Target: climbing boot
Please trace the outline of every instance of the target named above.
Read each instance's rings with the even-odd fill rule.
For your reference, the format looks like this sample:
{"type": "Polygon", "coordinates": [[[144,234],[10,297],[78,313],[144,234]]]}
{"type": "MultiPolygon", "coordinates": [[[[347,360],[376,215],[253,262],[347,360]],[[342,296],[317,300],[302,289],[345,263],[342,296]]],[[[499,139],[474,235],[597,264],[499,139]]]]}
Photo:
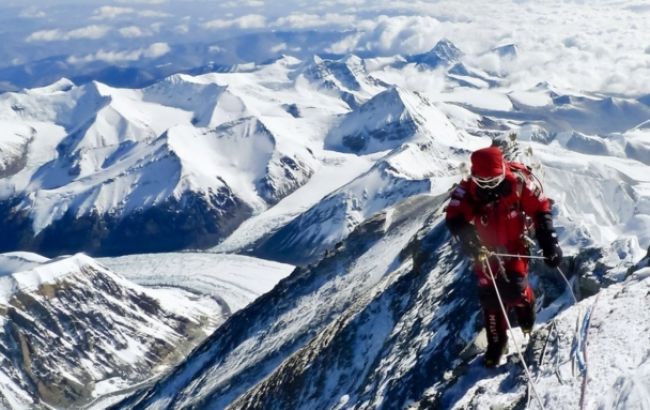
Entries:
{"type": "Polygon", "coordinates": [[[508,352],[508,348],[507,343],[504,343],[499,345],[493,344],[488,346],[484,358],[484,366],[487,368],[493,368],[497,366],[500,362],[502,356],[508,352]]]}
{"type": "Polygon", "coordinates": [[[517,318],[520,328],[524,335],[529,335],[532,331],[534,326],[535,320],[535,310],[534,306],[523,306],[515,308],[517,318]]]}

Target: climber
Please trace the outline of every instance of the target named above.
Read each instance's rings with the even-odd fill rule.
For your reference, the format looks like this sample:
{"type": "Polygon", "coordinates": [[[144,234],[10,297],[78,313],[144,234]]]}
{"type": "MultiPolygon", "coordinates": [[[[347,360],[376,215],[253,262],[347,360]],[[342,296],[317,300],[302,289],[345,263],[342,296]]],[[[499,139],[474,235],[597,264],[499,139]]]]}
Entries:
{"type": "Polygon", "coordinates": [[[528,167],[519,163],[505,161],[501,151],[496,145],[473,152],[471,156],[471,177],[460,182],[453,191],[446,212],[446,221],[448,228],[464,253],[474,259],[474,270],[478,280],[479,296],[483,311],[488,344],[484,359],[485,367],[496,367],[507,348],[507,323],[500,307],[487,264],[489,264],[506,309],[513,309],[521,330],[526,334],[531,332],[535,319],[535,303],[534,294],[528,283],[528,259],[515,256],[511,257],[496,256],[492,254],[529,255],[528,236],[533,229],[547,265],[554,268],[559,266],[562,256],[553,224],[551,213],[551,201],[545,197],[541,186],[528,167]]]}

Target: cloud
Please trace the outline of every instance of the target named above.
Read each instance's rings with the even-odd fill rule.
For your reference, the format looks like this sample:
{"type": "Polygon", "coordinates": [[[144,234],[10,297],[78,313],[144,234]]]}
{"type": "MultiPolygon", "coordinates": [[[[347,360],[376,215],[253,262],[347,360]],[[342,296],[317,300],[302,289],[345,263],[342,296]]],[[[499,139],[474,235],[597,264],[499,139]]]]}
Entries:
{"type": "Polygon", "coordinates": [[[129,4],[141,4],[156,5],[163,4],[168,2],[168,0],[113,0],[118,3],[129,4]]]}
{"type": "Polygon", "coordinates": [[[288,48],[286,43],[279,43],[271,48],[270,50],[271,52],[276,53],[287,50],[287,48],[288,48]]]}
{"type": "Polygon", "coordinates": [[[53,41],[62,40],[65,34],[57,29],[52,30],[41,30],[33,33],[29,35],[26,39],[27,42],[46,41],[53,41]]]}
{"type": "Polygon", "coordinates": [[[102,6],[94,11],[93,14],[92,19],[96,20],[115,19],[124,16],[137,16],[147,18],[153,18],[170,17],[171,14],[155,10],[137,10],[130,7],[108,6],[102,6]]]}
{"type": "Polygon", "coordinates": [[[149,29],[150,29],[155,33],[159,33],[163,26],[165,26],[164,23],[160,22],[154,22],[156,23],[152,23],[149,25],[149,29]]]}
{"type": "Polygon", "coordinates": [[[635,5],[631,5],[624,7],[627,9],[634,12],[644,13],[646,12],[650,12],[650,4],[633,4],[635,5]]]}
{"type": "Polygon", "coordinates": [[[186,34],[190,32],[190,28],[188,24],[179,24],[174,27],[174,31],[179,34],[186,34]]]}
{"type": "Polygon", "coordinates": [[[110,27],[97,25],[92,25],[69,31],[66,35],[66,39],[99,39],[104,37],[111,29],[110,27]]]}
{"type": "Polygon", "coordinates": [[[166,43],[161,42],[155,43],[149,46],[149,48],[143,51],[143,56],[147,58],[158,58],[170,52],[171,50],[170,46],[166,43]]]}
{"type": "Polygon", "coordinates": [[[237,7],[239,3],[231,0],[231,1],[220,2],[219,7],[224,8],[235,8],[237,7]]]}
{"type": "Polygon", "coordinates": [[[152,34],[151,33],[147,31],[143,31],[139,26],[127,26],[119,29],[118,30],[119,33],[122,37],[127,38],[138,38],[142,37],[151,36],[152,34]]]}
{"type": "MultiPolygon", "coordinates": [[[[337,0],[274,2],[258,0],[224,1],[214,3],[214,8],[222,10],[217,19],[207,21],[204,0],[112,0],[108,2],[92,2],[91,13],[98,21],[131,20],[112,29],[105,26],[89,26],[74,30],[61,24],[36,31],[25,39],[29,42],[48,42],[87,38],[102,38],[111,33],[116,51],[101,51],[74,51],[83,58],[127,59],[137,55],[144,56],[144,50],[122,51],[130,39],[152,35],[158,42],[171,42],[170,36],[182,37],[183,41],[206,41],[205,29],[227,31],[230,36],[249,29],[264,30],[338,30],[347,32],[333,43],[325,44],[323,35],[313,44],[299,44],[314,52],[355,53],[371,56],[406,55],[429,51],[441,38],[448,38],[464,52],[467,64],[503,77],[503,85],[512,89],[528,89],[542,80],[563,88],[634,95],[650,93],[650,40],[647,29],[647,18],[650,8],[643,0],[605,0],[589,2],[583,0],[543,2],[516,0],[473,1],[466,7],[459,7],[458,0],[337,0]],[[508,60],[489,52],[493,47],[510,43],[518,45],[518,55],[508,60]],[[193,22],[200,21],[204,24],[186,22],[181,16],[191,16],[193,22]],[[160,17],[158,21],[144,19],[160,17]],[[165,3],[164,8],[154,6],[165,3]]],[[[15,10],[16,15],[40,17],[46,12],[56,11],[56,7],[48,4],[47,8],[24,7],[15,10]]],[[[76,42],[69,45],[57,44],[57,54],[79,49],[76,42]]],[[[278,52],[290,52],[295,45],[287,39],[287,49],[278,52]]],[[[31,61],[28,51],[20,56],[25,61],[31,61]]],[[[79,21],[80,16],[70,16],[70,21],[79,21]]],[[[33,50],[44,48],[39,44],[34,44],[33,50]]],[[[65,0],[81,4],[84,0],[65,0]]],[[[29,22],[16,19],[21,25],[29,22]]],[[[224,54],[233,51],[225,47],[224,54]]]]}
{"type": "Polygon", "coordinates": [[[279,27],[299,29],[323,27],[328,26],[344,26],[353,27],[357,19],[354,15],[346,15],[334,13],[327,13],[323,15],[300,13],[294,13],[288,16],[279,18],[271,24],[272,26],[279,27]]]}
{"type": "Polygon", "coordinates": [[[88,63],[96,61],[102,61],[112,63],[135,61],[139,60],[143,58],[154,59],[161,57],[169,53],[171,50],[170,46],[166,43],[161,42],[152,44],[148,47],[129,51],[113,51],[99,50],[98,52],[80,57],[71,56],[66,61],[70,64],[79,64],[88,63]]]}
{"type": "Polygon", "coordinates": [[[149,18],[162,18],[171,17],[172,15],[168,13],[163,12],[154,10],[142,10],[137,13],[139,16],[149,18]]]}
{"type": "Polygon", "coordinates": [[[29,35],[26,39],[27,42],[35,42],[40,41],[40,42],[63,41],[82,39],[99,39],[105,37],[111,29],[109,26],[92,25],[72,30],[66,32],[58,29],[37,31],[29,35]]]}
{"type": "Polygon", "coordinates": [[[32,6],[25,9],[20,12],[18,16],[22,18],[42,18],[46,17],[46,13],[43,11],[37,8],[32,6]]]}
{"type": "Polygon", "coordinates": [[[92,19],[113,19],[120,16],[135,13],[135,9],[128,7],[106,6],[102,6],[94,11],[92,19]]]}
{"type": "Polygon", "coordinates": [[[413,54],[429,50],[441,38],[440,31],[440,23],[436,18],[424,16],[400,16],[396,17],[380,16],[373,21],[365,20],[357,24],[361,29],[361,35],[356,35],[347,40],[349,46],[354,50],[375,53],[379,53],[383,55],[398,54],[413,54]],[[356,43],[350,43],[354,39],[356,43]]]}
{"type": "Polygon", "coordinates": [[[325,51],[329,53],[340,54],[345,54],[354,51],[358,44],[362,35],[361,33],[354,33],[356,34],[349,35],[345,37],[341,40],[327,47],[325,51]]]}
{"type": "Polygon", "coordinates": [[[266,26],[266,17],[258,14],[250,14],[232,19],[217,19],[206,22],[202,24],[202,27],[213,30],[234,28],[243,29],[249,29],[262,28],[266,26]]]}

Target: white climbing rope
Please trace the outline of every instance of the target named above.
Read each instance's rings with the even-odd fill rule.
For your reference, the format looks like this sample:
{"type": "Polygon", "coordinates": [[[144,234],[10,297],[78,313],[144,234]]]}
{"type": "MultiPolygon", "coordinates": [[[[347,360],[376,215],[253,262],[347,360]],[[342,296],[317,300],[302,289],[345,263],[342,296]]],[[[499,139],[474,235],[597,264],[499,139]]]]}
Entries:
{"type": "Polygon", "coordinates": [[[583,323],[584,333],[584,337],[582,347],[582,353],[584,361],[584,367],[583,378],[581,386],[580,409],[583,410],[586,408],[587,398],[586,392],[587,392],[588,377],[587,354],[587,339],[593,313],[593,311],[600,295],[601,294],[597,294],[595,299],[593,303],[589,308],[585,316],[583,323]]]}
{"type": "MultiPolygon", "coordinates": [[[[576,364],[577,359],[580,372],[583,377],[581,388],[580,403],[580,409],[584,410],[586,403],[586,391],[588,380],[588,374],[586,344],[586,336],[588,332],[590,323],[590,316],[597,299],[586,313],[584,318],[581,323],[582,312],[578,312],[576,320],[576,329],[574,335],[574,342],[572,346],[571,355],[574,370],[576,364]],[[583,338],[583,332],[585,337],[583,338]]],[[[546,259],[545,257],[528,255],[511,254],[490,252],[489,254],[498,258],[502,257],[532,259],[546,259]]],[[[575,305],[579,304],[577,298],[573,290],[573,286],[561,269],[557,266],[556,269],[566,284],[575,305]]],[[[525,367],[530,386],[543,410],[543,406],[536,390],[535,385],[516,343],[517,351],[525,367]]],[[[507,323],[512,335],[512,330],[504,307],[499,294],[490,264],[486,262],[502,309],[506,318],[507,323]]]]}
{"type": "MultiPolygon", "coordinates": [[[[489,254],[493,256],[500,257],[516,258],[529,259],[533,259],[544,260],[548,258],[541,256],[513,254],[502,253],[490,252],[489,254]]],[[[566,283],[572,297],[574,304],[579,303],[573,290],[573,286],[572,285],[566,276],[563,272],[559,267],[555,267],[563,279],[565,283],[566,283]]]]}
{"type": "MultiPolygon", "coordinates": [[[[574,333],[574,340],[572,344],[571,354],[571,359],[573,363],[572,370],[573,377],[575,377],[576,360],[581,374],[586,373],[584,361],[581,350],[583,343],[581,329],[583,325],[583,321],[581,321],[583,311],[579,310],[576,320],[576,325],[574,333]]],[[[547,258],[540,256],[500,253],[491,252],[490,255],[496,256],[500,261],[500,257],[531,259],[539,259],[543,260],[547,258]]],[[[555,268],[566,284],[573,301],[573,305],[577,305],[578,301],[574,291],[573,290],[573,286],[559,266],[555,268]]]]}
{"type": "Polygon", "coordinates": [[[546,410],[540,395],[538,393],[527,364],[524,358],[518,343],[517,342],[511,325],[509,320],[507,311],[503,302],[489,261],[483,261],[484,265],[486,265],[490,274],[491,279],[503,314],[510,333],[512,339],[515,345],[517,353],[520,359],[525,371],[528,382],[542,410],[546,410]]]}

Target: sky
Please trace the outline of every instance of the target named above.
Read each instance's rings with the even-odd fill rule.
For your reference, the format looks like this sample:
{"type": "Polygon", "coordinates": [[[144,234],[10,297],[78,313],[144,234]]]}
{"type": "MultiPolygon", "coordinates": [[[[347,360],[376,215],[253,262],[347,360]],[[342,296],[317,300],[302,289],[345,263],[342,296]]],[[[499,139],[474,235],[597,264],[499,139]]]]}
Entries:
{"type": "MultiPolygon", "coordinates": [[[[0,68],[16,67],[53,56],[65,56],[65,62],[74,65],[102,62],[109,64],[128,65],[138,61],[155,60],[171,53],[177,45],[208,44],[252,33],[287,31],[339,31],[347,34],[321,47],[323,53],[378,55],[412,54],[430,50],[440,38],[447,38],[456,44],[473,64],[497,74],[506,75],[519,87],[531,86],[540,81],[548,81],[559,86],[620,95],[635,96],[650,94],[650,3],[639,1],[525,1],[518,1],[326,0],[318,1],[296,0],[273,2],[265,0],[223,1],[189,0],[115,0],[111,1],[53,0],[36,0],[27,5],[22,1],[4,0],[0,8],[0,68]],[[518,57],[511,59],[497,58],[490,50],[504,44],[516,44],[518,57]]],[[[291,55],[291,47],[276,44],[278,50],[291,55]]]]}

